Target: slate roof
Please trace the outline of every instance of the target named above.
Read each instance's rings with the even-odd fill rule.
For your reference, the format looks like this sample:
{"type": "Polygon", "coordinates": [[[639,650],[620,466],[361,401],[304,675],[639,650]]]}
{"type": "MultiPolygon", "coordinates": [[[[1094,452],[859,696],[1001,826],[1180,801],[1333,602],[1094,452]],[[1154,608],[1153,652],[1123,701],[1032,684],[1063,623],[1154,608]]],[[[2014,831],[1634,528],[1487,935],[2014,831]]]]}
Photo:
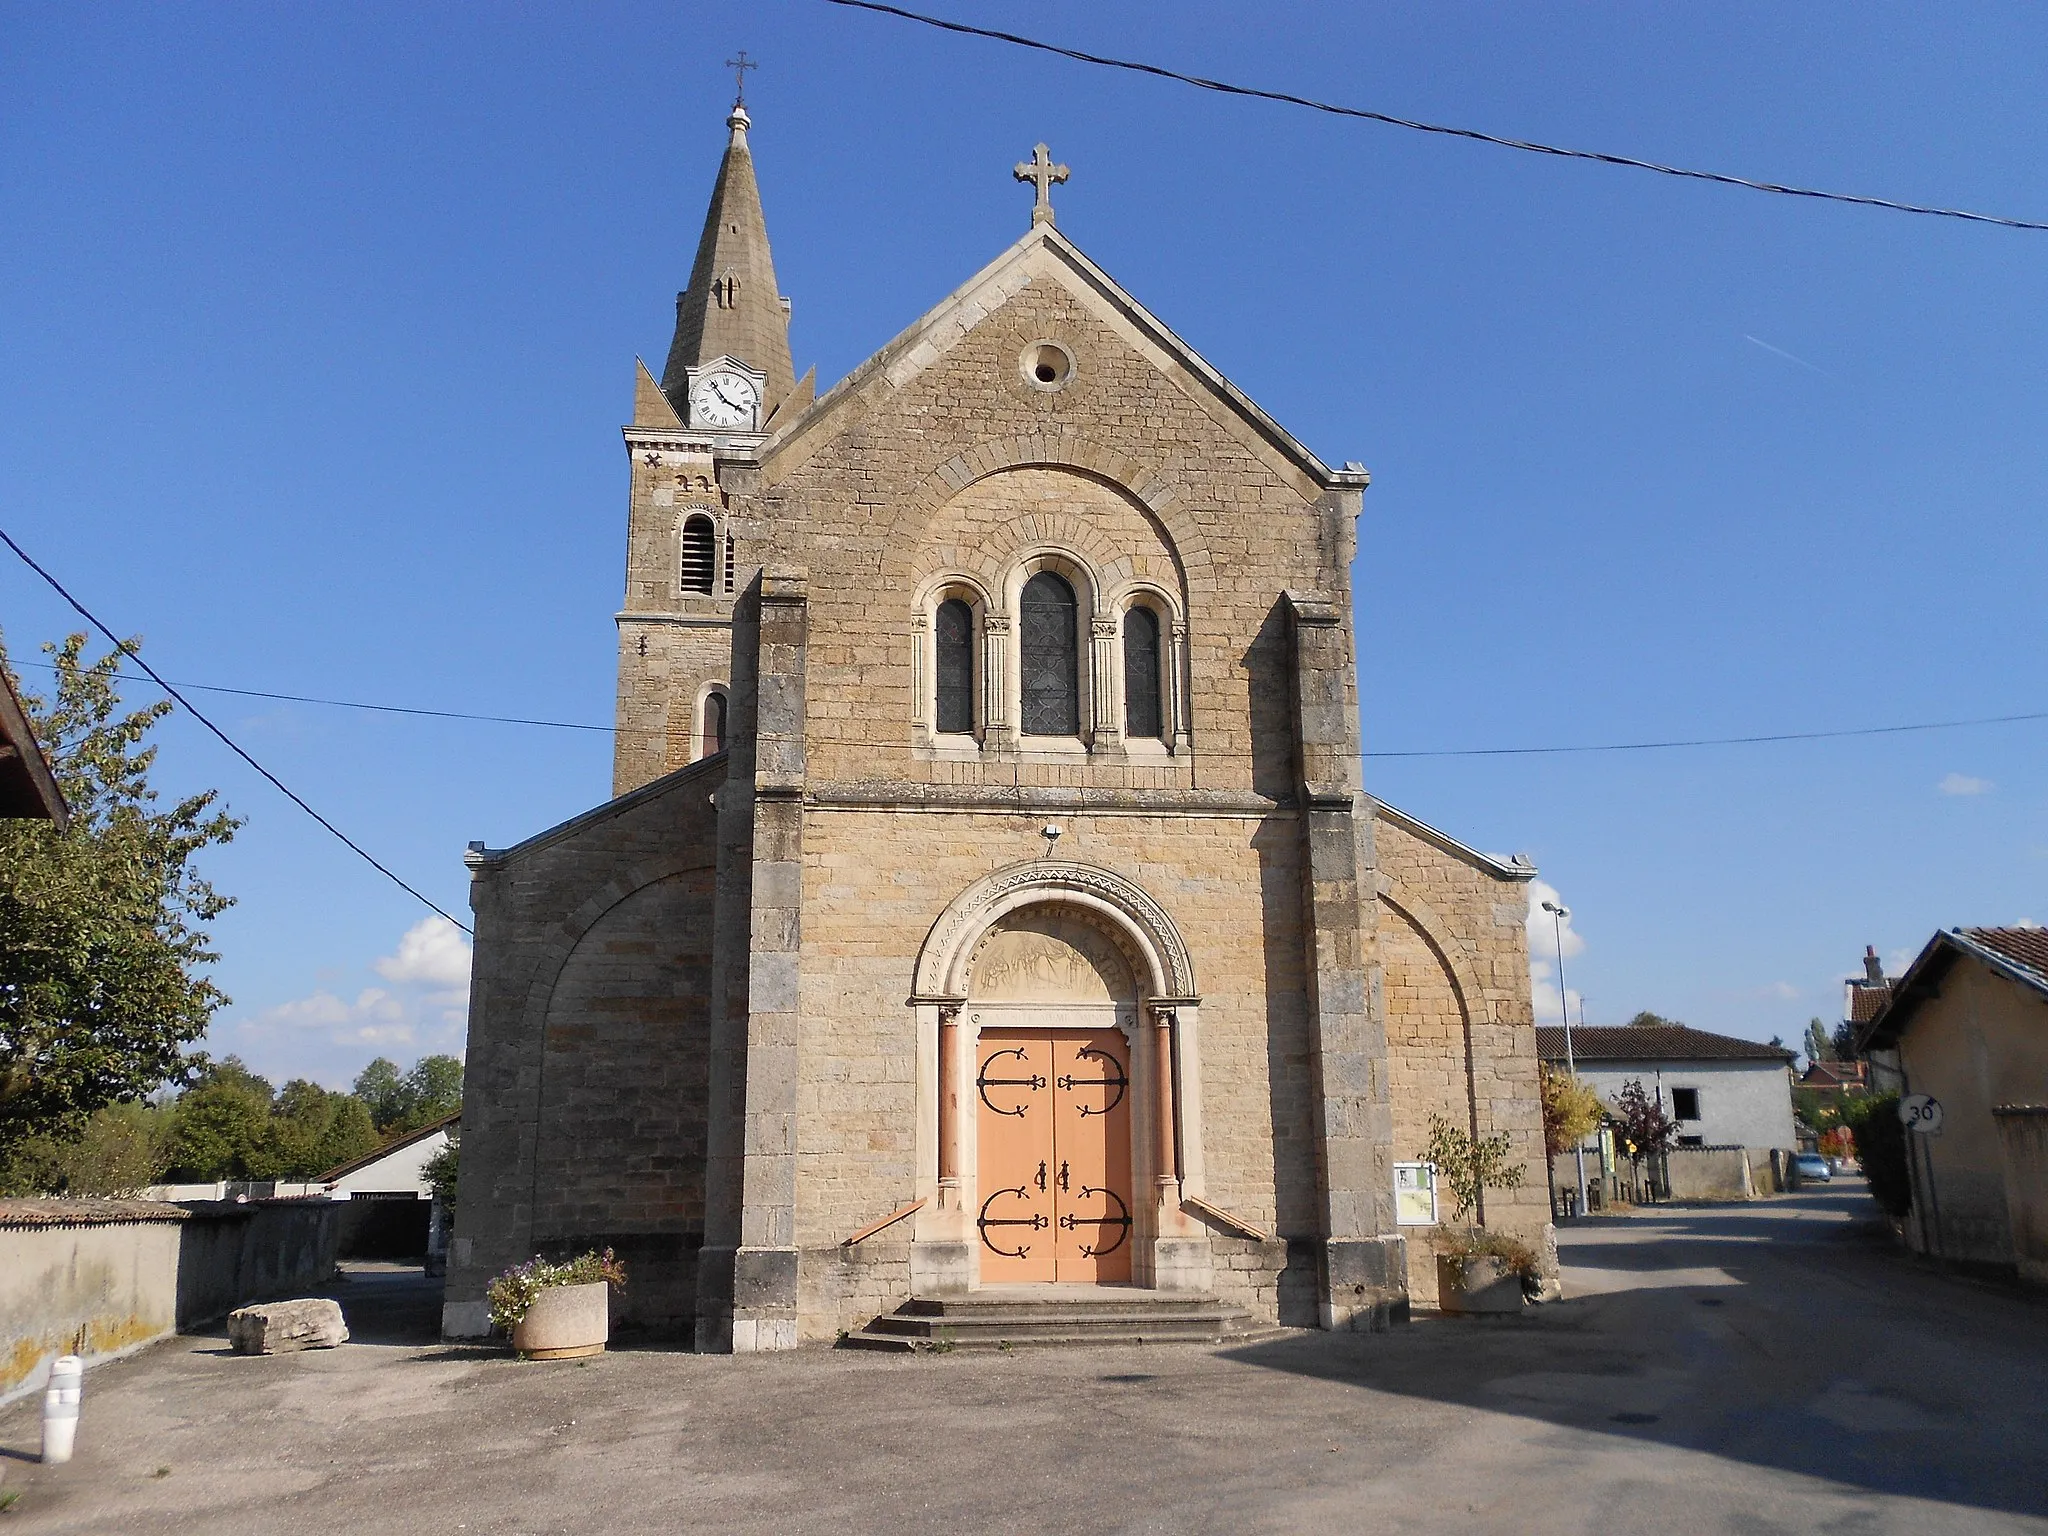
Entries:
{"type": "MultiPolygon", "coordinates": [[[[1753,1061],[1790,1062],[1796,1053],[1784,1048],[1678,1025],[1666,1026],[1603,1026],[1575,1027],[1572,1031],[1573,1054],[1578,1062],[1643,1061],[1753,1061]]],[[[1549,1063],[1563,1062],[1566,1058],[1565,1030],[1560,1026],[1538,1026],[1537,1033],[1539,1058],[1549,1063]]]]}

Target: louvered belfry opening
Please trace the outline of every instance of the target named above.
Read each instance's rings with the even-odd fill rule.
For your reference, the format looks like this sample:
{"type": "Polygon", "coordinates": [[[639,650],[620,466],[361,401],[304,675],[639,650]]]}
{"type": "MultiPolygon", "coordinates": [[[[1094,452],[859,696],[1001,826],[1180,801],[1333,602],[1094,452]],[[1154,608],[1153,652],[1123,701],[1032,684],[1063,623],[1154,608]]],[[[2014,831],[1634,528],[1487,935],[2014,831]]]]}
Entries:
{"type": "Polygon", "coordinates": [[[1131,608],[1125,615],[1123,639],[1126,736],[1135,739],[1155,739],[1163,736],[1163,717],[1160,680],[1161,629],[1158,616],[1150,609],[1140,606],[1131,608]]]}
{"type": "Polygon", "coordinates": [[[716,540],[712,521],[708,516],[696,515],[687,519],[682,530],[679,571],[679,584],[682,592],[709,595],[713,592],[716,540]]]}
{"type": "Polygon", "coordinates": [[[1079,722],[1077,603],[1073,587],[1058,574],[1042,570],[1025,584],[1020,605],[1019,647],[1022,690],[1021,728],[1025,735],[1078,736],[1079,722]]]}
{"type": "Polygon", "coordinates": [[[954,597],[939,604],[935,625],[936,657],[936,730],[941,733],[971,733],[974,728],[974,621],[969,603],[954,597]]]}

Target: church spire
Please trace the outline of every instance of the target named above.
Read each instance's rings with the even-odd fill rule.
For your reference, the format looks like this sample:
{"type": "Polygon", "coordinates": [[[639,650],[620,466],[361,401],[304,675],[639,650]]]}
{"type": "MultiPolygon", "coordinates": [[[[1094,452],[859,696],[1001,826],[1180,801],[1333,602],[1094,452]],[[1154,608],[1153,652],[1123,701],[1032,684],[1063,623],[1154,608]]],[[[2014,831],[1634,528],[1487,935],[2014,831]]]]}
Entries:
{"type": "Polygon", "coordinates": [[[727,120],[731,136],[715,184],[688,285],[678,297],[676,329],[662,379],[663,392],[687,417],[685,370],[725,354],[767,375],[765,407],[772,408],[789,395],[794,383],[786,309],[778,289],[747,135],[752,119],[737,99],[727,120]]]}

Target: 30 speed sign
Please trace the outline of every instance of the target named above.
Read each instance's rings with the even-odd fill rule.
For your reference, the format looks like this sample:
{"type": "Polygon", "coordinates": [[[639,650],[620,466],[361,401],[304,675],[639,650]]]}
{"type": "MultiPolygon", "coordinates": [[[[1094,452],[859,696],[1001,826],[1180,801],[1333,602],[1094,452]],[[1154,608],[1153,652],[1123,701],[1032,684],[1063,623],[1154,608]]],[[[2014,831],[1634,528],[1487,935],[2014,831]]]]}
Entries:
{"type": "Polygon", "coordinates": [[[1936,1136],[1942,1132],[1943,1112],[1940,1102],[1930,1095],[1915,1094],[1902,1097],[1898,1107],[1899,1118],[1908,1131],[1924,1135],[1936,1136]]]}

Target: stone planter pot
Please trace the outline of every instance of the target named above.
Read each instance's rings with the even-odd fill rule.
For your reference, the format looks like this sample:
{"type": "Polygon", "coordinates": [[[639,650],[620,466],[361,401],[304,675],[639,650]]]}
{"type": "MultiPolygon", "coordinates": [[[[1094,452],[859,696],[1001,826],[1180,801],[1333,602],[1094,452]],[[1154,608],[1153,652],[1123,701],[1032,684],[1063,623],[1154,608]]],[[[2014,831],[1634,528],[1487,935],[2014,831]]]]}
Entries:
{"type": "Polygon", "coordinates": [[[1467,1257],[1440,1255],[1436,1258],[1439,1310],[1449,1315],[1519,1315],[1525,1303],[1522,1277],[1497,1258],[1485,1256],[1467,1257]]]}
{"type": "Polygon", "coordinates": [[[609,1308],[608,1283],[601,1281],[582,1284],[553,1287],[538,1292],[524,1317],[512,1330],[512,1347],[525,1358],[543,1360],[579,1358],[603,1353],[608,1339],[609,1308]]]}

